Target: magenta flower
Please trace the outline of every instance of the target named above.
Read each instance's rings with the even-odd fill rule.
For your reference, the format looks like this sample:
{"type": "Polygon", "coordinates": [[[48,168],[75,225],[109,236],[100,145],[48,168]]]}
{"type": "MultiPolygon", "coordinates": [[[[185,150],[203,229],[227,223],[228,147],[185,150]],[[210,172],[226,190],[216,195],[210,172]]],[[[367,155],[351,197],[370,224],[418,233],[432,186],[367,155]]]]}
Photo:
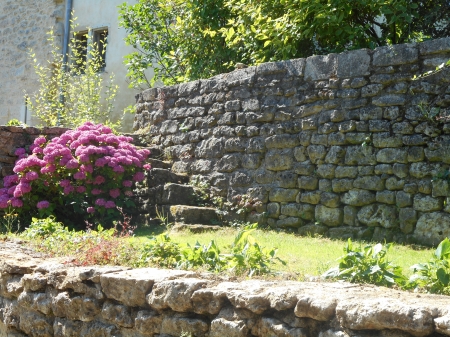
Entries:
{"type": "Polygon", "coordinates": [[[14,154],[17,156],[25,155],[26,154],[26,150],[23,148],[20,148],[16,149],[16,150],[14,154]]]}
{"type": "Polygon", "coordinates": [[[50,205],[51,204],[47,201],[44,200],[37,203],[37,208],[40,209],[44,209],[49,207],[50,205]]]}
{"type": "Polygon", "coordinates": [[[70,193],[74,192],[75,188],[72,186],[66,186],[68,187],[64,187],[63,192],[65,195],[69,195],[70,193]]]}
{"type": "Polygon", "coordinates": [[[79,164],[77,160],[76,159],[72,159],[68,161],[66,165],[65,165],[67,169],[75,169],[79,167],[79,164]]]}
{"type": "Polygon", "coordinates": [[[39,146],[47,142],[46,138],[42,136],[39,137],[34,140],[34,144],[38,146],[39,146]]]}
{"type": "Polygon", "coordinates": [[[133,177],[133,181],[140,182],[144,180],[145,178],[145,176],[143,172],[136,172],[133,177]]]}
{"type": "Polygon", "coordinates": [[[33,171],[30,171],[25,174],[25,178],[29,181],[33,181],[39,178],[39,176],[37,172],[33,171]]]}
{"type": "Polygon", "coordinates": [[[114,202],[112,201],[107,201],[104,206],[104,207],[108,209],[113,208],[117,207],[116,206],[114,202]]]}
{"type": "Polygon", "coordinates": [[[130,197],[134,195],[132,191],[128,190],[127,190],[123,193],[127,196],[130,197]]]}
{"type": "Polygon", "coordinates": [[[15,198],[13,198],[9,201],[11,202],[11,206],[15,207],[20,208],[24,205],[23,204],[22,200],[15,198]]]}
{"type": "Polygon", "coordinates": [[[122,182],[122,185],[125,187],[131,187],[133,183],[133,182],[129,180],[126,180],[122,182]]]}
{"type": "Polygon", "coordinates": [[[78,186],[77,188],[76,186],[76,192],[81,194],[82,193],[86,192],[86,187],[82,186],[78,186]]]}
{"type": "Polygon", "coordinates": [[[120,173],[126,172],[124,171],[126,170],[122,167],[124,166],[118,165],[113,168],[113,172],[120,173]]]}
{"type": "Polygon", "coordinates": [[[103,191],[99,189],[93,188],[95,189],[92,189],[91,193],[94,195],[98,195],[102,193],[103,193],[103,191]]]}
{"type": "Polygon", "coordinates": [[[71,183],[70,180],[66,179],[62,180],[59,183],[61,187],[66,187],[70,186],[71,183]]]}
{"type": "Polygon", "coordinates": [[[94,180],[93,184],[95,185],[99,185],[105,182],[106,180],[103,176],[97,175],[94,179],[94,180]]]}
{"type": "Polygon", "coordinates": [[[74,179],[78,180],[82,180],[86,179],[86,173],[82,171],[79,171],[77,172],[73,175],[74,179]]]}
{"type": "Polygon", "coordinates": [[[116,198],[120,196],[120,194],[121,194],[119,189],[117,188],[115,189],[113,189],[109,191],[109,195],[113,198],[116,198]]]}
{"type": "Polygon", "coordinates": [[[95,208],[91,206],[89,207],[88,207],[86,211],[88,212],[86,213],[91,213],[91,214],[95,212],[95,208]]]}
{"type": "Polygon", "coordinates": [[[96,205],[101,206],[105,206],[106,202],[105,200],[100,198],[101,199],[97,199],[95,202],[96,205]]]}
{"type": "Polygon", "coordinates": [[[150,164],[147,164],[143,165],[143,168],[146,170],[150,170],[151,169],[151,165],[150,164]]]}

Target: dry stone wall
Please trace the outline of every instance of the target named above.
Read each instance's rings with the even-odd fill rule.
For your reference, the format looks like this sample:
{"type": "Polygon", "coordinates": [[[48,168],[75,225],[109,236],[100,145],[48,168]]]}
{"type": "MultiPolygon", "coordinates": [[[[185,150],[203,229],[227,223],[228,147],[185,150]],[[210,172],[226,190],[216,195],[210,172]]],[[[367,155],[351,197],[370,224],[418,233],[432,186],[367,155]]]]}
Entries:
{"type": "MultiPolygon", "coordinates": [[[[29,94],[37,85],[37,79],[28,55],[30,48],[34,51],[36,59],[41,63],[46,63],[50,52],[47,41],[48,37],[47,33],[52,27],[57,40],[62,39],[64,28],[63,22],[64,10],[64,0],[0,0],[0,7],[0,123],[5,124],[12,119],[18,119],[24,122],[25,114],[25,90],[29,94]]],[[[28,110],[27,124],[38,123],[28,110]]]]}
{"type": "Polygon", "coordinates": [[[342,283],[299,282],[249,280],[240,283],[223,280],[209,274],[200,275],[189,271],[152,269],[131,269],[107,266],[73,267],[60,260],[45,258],[15,243],[4,242],[0,244],[0,337],[76,337],[80,336],[99,337],[180,337],[184,333],[199,337],[375,337],[437,337],[450,335],[450,309],[448,297],[404,292],[380,287],[342,283]]]}
{"type": "Polygon", "coordinates": [[[214,193],[231,201],[234,196],[246,194],[265,203],[250,218],[277,228],[292,228],[303,234],[312,233],[324,234],[334,237],[352,237],[377,240],[417,241],[427,244],[433,244],[450,235],[450,205],[448,180],[438,178],[447,176],[450,160],[450,120],[442,119],[437,122],[429,117],[439,106],[441,114],[450,115],[450,75],[448,70],[413,82],[413,76],[425,72],[450,59],[450,37],[426,42],[360,50],[259,65],[238,70],[211,78],[174,86],[148,89],[137,96],[137,111],[134,128],[144,135],[147,143],[159,146],[174,163],[172,168],[174,172],[201,176],[210,182],[214,193]]]}
{"type": "Polygon", "coordinates": [[[36,137],[43,135],[48,139],[59,136],[69,129],[58,127],[40,129],[32,127],[27,127],[25,128],[13,126],[0,126],[0,185],[3,186],[3,177],[14,174],[13,170],[15,161],[17,160],[17,156],[14,154],[17,148],[25,147],[31,145],[36,137]]]}

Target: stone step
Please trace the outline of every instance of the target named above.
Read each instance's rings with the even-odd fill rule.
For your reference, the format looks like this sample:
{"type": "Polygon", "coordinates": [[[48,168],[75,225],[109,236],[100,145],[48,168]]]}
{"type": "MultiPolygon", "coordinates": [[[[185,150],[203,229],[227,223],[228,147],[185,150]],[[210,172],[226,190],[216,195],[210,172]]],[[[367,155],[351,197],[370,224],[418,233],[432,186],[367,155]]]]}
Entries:
{"type": "Polygon", "coordinates": [[[146,162],[150,164],[152,168],[153,169],[157,168],[161,169],[165,169],[167,170],[171,168],[172,166],[173,165],[169,162],[160,160],[159,159],[149,158],[146,162]]]}
{"type": "Polygon", "coordinates": [[[189,182],[189,178],[187,175],[177,174],[172,172],[167,169],[159,168],[155,168],[151,170],[150,169],[147,181],[147,186],[151,188],[154,187],[167,184],[167,183],[186,184],[189,182]]]}
{"type": "Polygon", "coordinates": [[[189,231],[193,233],[201,233],[211,231],[217,231],[222,228],[220,225],[197,225],[181,223],[175,223],[175,225],[170,229],[173,231],[179,231],[177,232],[184,231],[189,231]]]}
{"type": "Polygon", "coordinates": [[[203,207],[180,205],[175,205],[170,207],[169,216],[169,221],[177,223],[201,225],[216,225],[220,223],[220,220],[216,212],[216,208],[207,207],[203,207]]]}

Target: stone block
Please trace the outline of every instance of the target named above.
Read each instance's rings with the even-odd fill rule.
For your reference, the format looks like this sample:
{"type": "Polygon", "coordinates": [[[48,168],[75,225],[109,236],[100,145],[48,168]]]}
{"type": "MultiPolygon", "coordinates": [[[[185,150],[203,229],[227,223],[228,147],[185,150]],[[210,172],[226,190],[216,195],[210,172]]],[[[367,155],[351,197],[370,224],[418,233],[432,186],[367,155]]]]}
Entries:
{"type": "Polygon", "coordinates": [[[393,228],[398,226],[398,221],[397,214],[395,206],[390,206],[382,204],[373,204],[371,205],[363,206],[359,211],[357,215],[358,220],[362,223],[366,225],[371,227],[380,226],[386,228],[393,228]]]}
{"type": "Polygon", "coordinates": [[[393,148],[384,148],[380,150],[379,150],[376,156],[376,158],[377,162],[384,163],[406,163],[408,162],[407,158],[408,152],[407,154],[407,149],[393,148]]]}
{"type": "Polygon", "coordinates": [[[276,176],[276,180],[278,187],[287,188],[296,188],[297,186],[297,181],[298,175],[290,171],[279,171],[276,176]]]}
{"type": "Polygon", "coordinates": [[[243,155],[241,159],[242,167],[246,169],[256,169],[260,167],[262,160],[262,155],[258,153],[252,153],[254,154],[249,154],[243,155]]]}
{"type": "Polygon", "coordinates": [[[276,135],[266,138],[265,143],[265,144],[268,149],[274,149],[274,148],[278,149],[291,148],[299,145],[299,141],[298,136],[290,135],[276,135]]]}
{"type": "Polygon", "coordinates": [[[294,156],[296,161],[301,162],[305,161],[307,160],[306,149],[304,146],[299,146],[301,147],[295,147],[294,150],[294,156]]]}
{"type": "Polygon", "coordinates": [[[430,213],[425,213],[420,216],[416,224],[416,228],[414,232],[414,237],[416,241],[422,244],[431,245],[435,245],[439,244],[442,240],[450,236],[450,214],[442,212],[434,212],[430,213]]]}
{"type": "Polygon", "coordinates": [[[307,149],[308,155],[311,161],[311,162],[316,164],[322,161],[325,157],[327,153],[326,147],[321,145],[311,145],[307,147],[307,149]]]}
{"type": "Polygon", "coordinates": [[[382,91],[383,87],[383,85],[381,84],[370,84],[366,86],[364,86],[361,90],[361,96],[364,97],[371,97],[376,96],[382,91]]]}
{"type": "Polygon", "coordinates": [[[389,175],[393,173],[393,170],[392,165],[388,164],[379,164],[374,167],[374,172],[376,175],[380,175],[385,174],[389,175]]]}
{"type": "Polygon", "coordinates": [[[275,188],[269,191],[269,200],[272,202],[295,202],[297,196],[299,192],[297,189],[291,189],[275,188]]]}
{"type": "Polygon", "coordinates": [[[296,174],[310,176],[308,175],[313,175],[315,168],[315,166],[309,163],[309,162],[307,163],[296,163],[294,166],[294,171],[296,174]]]}
{"type": "Polygon", "coordinates": [[[450,40],[449,36],[444,38],[436,39],[423,42],[419,44],[419,50],[421,55],[430,55],[432,54],[448,52],[450,49],[450,40]]]}
{"type": "Polygon", "coordinates": [[[343,216],[343,210],[340,208],[331,208],[321,205],[317,205],[315,209],[315,218],[319,223],[324,224],[331,227],[336,226],[338,226],[342,224],[343,216]]]}
{"type": "Polygon", "coordinates": [[[353,179],[333,179],[332,182],[332,191],[336,193],[346,192],[353,189],[353,179]]]}
{"type": "Polygon", "coordinates": [[[402,190],[405,184],[405,182],[403,179],[399,179],[395,177],[391,177],[387,179],[386,178],[385,185],[386,189],[393,191],[394,190],[402,190]]]}
{"type": "Polygon", "coordinates": [[[293,165],[293,149],[273,149],[266,152],[265,161],[265,165],[266,169],[273,171],[277,171],[288,170],[292,169],[293,165]]]}
{"type": "Polygon", "coordinates": [[[270,218],[278,218],[281,213],[281,208],[279,203],[274,203],[272,202],[267,204],[267,216],[270,218]]]}
{"type": "Polygon", "coordinates": [[[354,180],[353,185],[354,188],[369,190],[380,191],[384,189],[384,181],[378,176],[362,176],[364,177],[359,177],[354,180]]]}
{"type": "Polygon", "coordinates": [[[355,222],[357,217],[357,213],[358,211],[356,207],[352,206],[345,206],[344,208],[343,223],[350,226],[355,226],[355,222]]]}
{"type": "Polygon", "coordinates": [[[355,166],[337,166],[335,170],[335,177],[338,178],[356,178],[358,174],[358,168],[355,166]]]}
{"type": "Polygon", "coordinates": [[[413,43],[414,44],[402,44],[390,46],[379,47],[374,50],[373,59],[373,66],[384,67],[394,65],[400,65],[417,62],[418,60],[418,51],[417,44],[413,43]]]}
{"type": "Polygon", "coordinates": [[[341,200],[344,204],[352,206],[362,206],[374,203],[376,199],[375,194],[373,192],[365,190],[359,190],[355,189],[349,191],[342,196],[341,200]]]}
{"type": "Polygon", "coordinates": [[[359,231],[359,229],[354,227],[333,227],[335,228],[330,228],[328,232],[328,236],[332,239],[340,239],[344,240],[348,239],[352,239],[356,237],[359,231]]]}
{"type": "Polygon", "coordinates": [[[328,179],[320,179],[319,182],[319,189],[320,191],[331,192],[332,190],[332,181],[328,179]]]}
{"type": "Polygon", "coordinates": [[[412,195],[403,191],[398,191],[396,194],[396,205],[400,208],[409,207],[407,206],[412,206],[412,195]]]}
{"type": "Polygon", "coordinates": [[[426,179],[421,179],[417,184],[419,193],[427,194],[431,194],[432,192],[432,182],[426,179]]]}
{"type": "Polygon", "coordinates": [[[328,164],[324,164],[322,165],[318,165],[317,168],[317,176],[320,178],[333,179],[334,177],[334,176],[336,165],[328,164]]]}
{"type": "Polygon", "coordinates": [[[373,145],[378,148],[390,148],[401,147],[403,144],[402,136],[401,135],[397,135],[391,136],[390,133],[385,132],[381,132],[373,135],[372,142],[373,140],[373,145]]]}
{"type": "Polygon", "coordinates": [[[300,176],[298,179],[298,186],[300,189],[311,190],[316,190],[318,186],[318,178],[313,176],[300,176]]]}
{"type": "Polygon", "coordinates": [[[394,204],[396,203],[395,200],[395,192],[391,191],[378,191],[376,194],[376,201],[380,203],[390,204],[394,204]]]}
{"type": "Polygon", "coordinates": [[[373,148],[369,146],[348,146],[347,151],[345,157],[345,165],[375,165],[377,162],[375,155],[373,152],[373,148]]]}
{"type": "Polygon", "coordinates": [[[346,143],[346,135],[338,132],[339,133],[332,133],[328,135],[328,144],[331,145],[345,145],[346,143]]]}
{"type": "Polygon", "coordinates": [[[323,205],[333,208],[339,207],[340,203],[340,200],[339,195],[331,192],[322,192],[320,202],[323,205]]]}
{"type": "Polygon", "coordinates": [[[325,162],[328,163],[333,164],[337,164],[342,163],[346,152],[344,148],[340,146],[331,146],[325,158],[325,162]]]}
{"type": "Polygon", "coordinates": [[[402,106],[406,104],[407,102],[407,96],[398,94],[397,95],[393,94],[389,94],[387,95],[379,96],[372,99],[372,103],[377,106],[383,107],[390,106],[402,106]]]}
{"type": "Polygon", "coordinates": [[[443,206],[443,198],[436,198],[426,195],[420,194],[418,194],[414,197],[413,202],[413,208],[418,211],[425,212],[430,212],[442,210],[443,206]]]}
{"type": "Polygon", "coordinates": [[[297,202],[299,202],[311,204],[318,204],[320,200],[321,192],[319,191],[314,191],[310,192],[303,192],[299,193],[297,202]]]}
{"type": "Polygon", "coordinates": [[[307,236],[324,235],[329,229],[329,227],[323,225],[317,224],[309,224],[311,225],[306,225],[299,228],[298,229],[298,234],[302,236],[307,236]]]}
{"type": "Polygon", "coordinates": [[[337,55],[337,78],[345,78],[362,76],[366,76],[370,74],[370,56],[367,49],[360,49],[362,50],[357,50],[341,53],[337,55]]]}
{"type": "Polygon", "coordinates": [[[417,212],[412,208],[403,208],[399,210],[399,216],[400,228],[403,233],[408,234],[413,233],[415,226],[417,222],[417,212]]]}
{"type": "Polygon", "coordinates": [[[327,146],[328,144],[328,136],[325,134],[313,134],[311,138],[311,144],[316,145],[322,145],[327,146]]]}
{"type": "Polygon", "coordinates": [[[448,180],[438,179],[432,181],[432,196],[435,197],[445,197],[449,196],[449,182],[448,180]]]}
{"type": "Polygon", "coordinates": [[[305,74],[304,76],[306,81],[313,80],[311,81],[323,80],[327,80],[331,77],[336,77],[336,70],[338,62],[338,58],[336,54],[328,54],[330,55],[311,56],[306,59],[305,74]]]}
{"type": "Polygon", "coordinates": [[[409,173],[409,166],[405,164],[397,163],[396,162],[393,166],[393,172],[397,177],[402,179],[407,177],[409,173]]]}
{"type": "Polygon", "coordinates": [[[302,219],[294,217],[288,217],[286,218],[277,220],[276,223],[276,227],[279,228],[297,228],[303,225],[303,223],[302,219]]]}

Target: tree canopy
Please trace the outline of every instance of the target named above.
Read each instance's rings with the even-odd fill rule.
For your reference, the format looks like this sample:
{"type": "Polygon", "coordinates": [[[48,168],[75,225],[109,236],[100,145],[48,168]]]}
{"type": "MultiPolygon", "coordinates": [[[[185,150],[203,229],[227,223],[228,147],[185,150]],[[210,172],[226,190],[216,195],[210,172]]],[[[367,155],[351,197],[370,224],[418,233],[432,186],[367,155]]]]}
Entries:
{"type": "Polygon", "coordinates": [[[167,85],[209,77],[232,70],[237,62],[252,65],[270,61],[275,61],[362,48],[374,48],[380,46],[417,41],[450,35],[450,2],[446,0],[354,0],[350,1],[344,0],[141,0],[135,5],[122,4],[120,8],[121,25],[129,32],[125,41],[137,50],[126,57],[131,86],[152,86],[157,80],[167,85]],[[147,79],[144,71],[149,68],[155,68],[155,78],[147,79]]]}

